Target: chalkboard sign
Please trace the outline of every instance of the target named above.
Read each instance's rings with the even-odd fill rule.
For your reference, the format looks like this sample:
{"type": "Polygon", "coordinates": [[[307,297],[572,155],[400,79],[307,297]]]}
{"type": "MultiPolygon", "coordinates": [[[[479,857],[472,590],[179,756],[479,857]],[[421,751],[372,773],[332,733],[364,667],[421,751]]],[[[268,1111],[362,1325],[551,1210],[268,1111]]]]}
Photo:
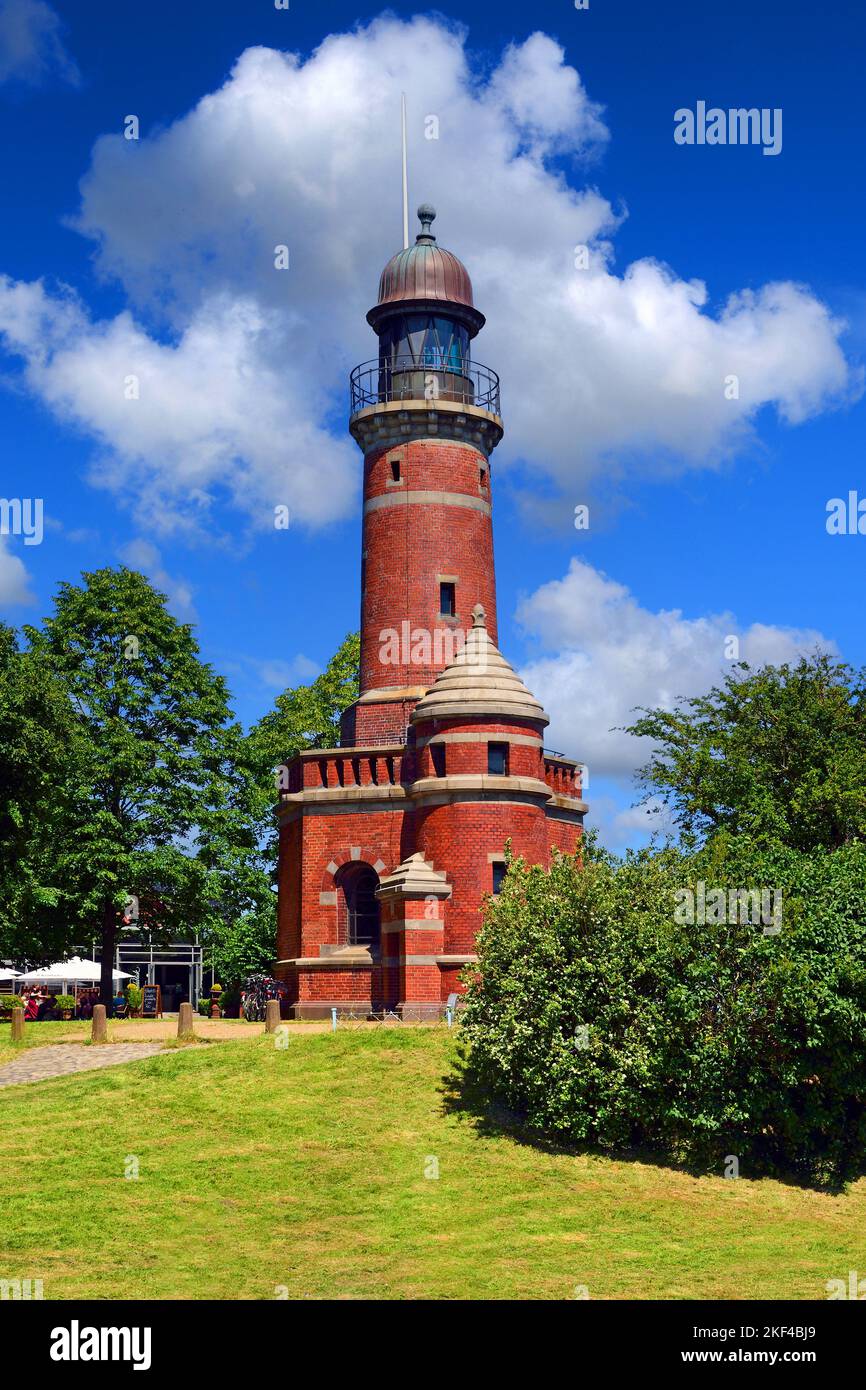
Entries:
{"type": "Polygon", "coordinates": [[[142,1017],[162,1017],[162,1009],[161,990],[159,984],[148,984],[143,987],[141,1013],[142,1017]]]}

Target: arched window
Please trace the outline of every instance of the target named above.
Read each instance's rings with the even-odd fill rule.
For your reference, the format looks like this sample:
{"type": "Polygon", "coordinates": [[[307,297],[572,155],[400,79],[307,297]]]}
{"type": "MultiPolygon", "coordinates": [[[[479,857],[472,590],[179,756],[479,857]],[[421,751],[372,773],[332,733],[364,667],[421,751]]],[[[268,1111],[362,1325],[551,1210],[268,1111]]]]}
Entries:
{"type": "Polygon", "coordinates": [[[353,863],[344,866],[337,877],[338,903],[340,935],[348,944],[363,946],[377,951],[380,941],[380,904],[375,895],[379,885],[378,875],[369,864],[353,863]]]}

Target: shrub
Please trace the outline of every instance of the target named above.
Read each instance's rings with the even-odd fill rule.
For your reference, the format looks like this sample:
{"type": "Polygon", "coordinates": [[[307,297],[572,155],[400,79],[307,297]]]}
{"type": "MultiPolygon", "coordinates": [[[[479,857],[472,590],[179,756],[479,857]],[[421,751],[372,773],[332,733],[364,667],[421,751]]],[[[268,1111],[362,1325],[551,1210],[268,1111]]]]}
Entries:
{"type": "Polygon", "coordinates": [[[129,1014],[134,1016],[139,1014],[142,1006],[143,995],[143,991],[141,987],[135,984],[130,983],[125,990],[129,1014]]]}
{"type": "Polygon", "coordinates": [[[479,942],[479,973],[470,985],[463,1017],[474,1073],[535,1130],[612,1150],[644,1147],[721,1171],[727,1153],[761,1171],[792,1171],[811,1181],[839,1184],[866,1172],[866,847],[857,843],[835,852],[756,848],[740,837],[688,858],[671,849],[640,852],[619,863],[589,847],[584,866],[563,858],[548,871],[513,863],[500,896],[489,901],[479,942]],[[767,936],[760,924],[676,923],[676,893],[701,881],[712,887],[782,889],[782,932],[767,936]]]}
{"type": "Polygon", "coordinates": [[[76,1000],[74,996],[60,994],[55,997],[54,1002],[55,1007],[61,1011],[74,1011],[76,1004],[76,1000]]]}
{"type": "Polygon", "coordinates": [[[239,1017],[240,1011],[241,995],[239,986],[228,986],[223,992],[220,999],[221,1016],[229,1018],[235,1018],[239,1017]]]}
{"type": "Polygon", "coordinates": [[[209,998],[200,998],[198,1001],[198,1011],[201,1017],[210,1017],[211,1006],[211,1002],[209,998]]]}
{"type": "Polygon", "coordinates": [[[16,1008],[24,1008],[24,1002],[19,995],[0,995],[0,1017],[8,1018],[11,1014],[12,1010],[16,1008]]]}

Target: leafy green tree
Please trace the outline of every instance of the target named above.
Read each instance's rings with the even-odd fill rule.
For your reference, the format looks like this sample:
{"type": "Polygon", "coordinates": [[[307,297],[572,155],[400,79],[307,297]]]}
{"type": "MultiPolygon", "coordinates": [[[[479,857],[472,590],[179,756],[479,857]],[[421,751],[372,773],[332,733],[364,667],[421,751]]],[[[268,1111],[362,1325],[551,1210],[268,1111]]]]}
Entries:
{"type": "Polygon", "coordinates": [[[638,777],[642,790],[671,808],[686,845],[696,845],[720,830],[807,850],[817,846],[837,847],[866,836],[866,671],[857,672],[823,653],[793,664],[755,670],[740,662],[723,683],[705,696],[678,702],[674,711],[645,709],[627,732],[652,739],[655,751],[638,777]]]}
{"type": "Polygon", "coordinates": [[[40,629],[26,628],[33,658],[48,666],[67,692],[76,726],[75,756],[66,772],[74,811],[73,832],[62,846],[56,873],[66,886],[78,939],[95,933],[101,941],[101,996],[106,1003],[111,997],[113,956],[127,899],[137,900],[141,927],[171,935],[207,926],[228,896],[235,908],[238,891],[231,875],[256,852],[254,799],[242,757],[243,734],[231,716],[225,683],[201,659],[189,626],[177,622],[165,607],[165,598],[137,571],[107,568],[83,575],[82,585],[61,584],[53,613],[40,629]]]}
{"type": "Polygon", "coordinates": [[[70,830],[74,781],[67,774],[76,761],[77,727],[65,690],[45,661],[32,651],[22,651],[12,629],[0,624],[0,957],[42,963],[64,956],[73,943],[70,893],[60,867],[70,830]]]}
{"type": "Polygon", "coordinates": [[[866,1173],[866,847],[861,843],[803,854],[778,844],[765,847],[743,838],[715,842],[693,858],[672,849],[641,851],[618,863],[587,844],[582,860],[559,858],[549,870],[512,863],[501,895],[489,901],[478,943],[479,960],[463,1015],[472,1075],[535,1133],[617,1151],[644,1149],[722,1173],[727,1155],[738,1154],[747,1172],[794,1173],[809,1182],[837,1187],[866,1173]],[[730,894],[752,889],[769,889],[782,905],[780,923],[744,912],[730,894]],[[699,883],[724,892],[724,921],[702,911],[682,912],[684,891],[695,895],[699,883]]]}
{"type": "Polygon", "coordinates": [[[273,962],[276,927],[276,877],[278,841],[275,811],[282,770],[301,749],[333,747],[339,743],[341,712],[358,697],[359,637],[355,634],[347,636],[322,673],[311,683],[288,689],[278,697],[274,708],[251,729],[236,757],[244,773],[242,784],[256,829],[256,854],[251,856],[245,843],[236,855],[227,854],[228,840],[224,832],[217,841],[224,859],[223,890],[204,935],[208,959],[212,960],[221,983],[233,989],[250,972],[270,969],[273,962]]]}
{"type": "Polygon", "coordinates": [[[360,637],[355,633],[347,635],[323,672],[309,684],[290,688],[277,698],[275,709],[261,719],[250,732],[250,742],[254,758],[271,773],[306,748],[335,748],[340,742],[341,715],[359,696],[360,637]]]}
{"type": "Polygon", "coordinates": [[[267,842],[267,855],[275,873],[276,868],[277,842],[274,807],[282,772],[298,752],[311,748],[332,748],[339,745],[342,712],[358,698],[359,684],[360,640],[358,633],[347,635],[323,672],[309,684],[288,689],[277,698],[275,708],[261,719],[250,731],[247,743],[247,763],[258,785],[261,830],[267,842]]]}

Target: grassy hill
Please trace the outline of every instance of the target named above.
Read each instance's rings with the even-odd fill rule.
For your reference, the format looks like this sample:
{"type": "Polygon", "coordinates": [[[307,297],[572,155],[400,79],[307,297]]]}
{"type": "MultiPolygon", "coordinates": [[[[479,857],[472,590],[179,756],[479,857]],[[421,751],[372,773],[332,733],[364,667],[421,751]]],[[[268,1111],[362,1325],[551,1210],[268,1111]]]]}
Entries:
{"type": "Polygon", "coordinates": [[[43,1278],[45,1298],[533,1298],[572,1299],[583,1285],[591,1298],[823,1298],[825,1281],[863,1266],[862,1232],[866,1225],[866,1181],[837,1197],[769,1181],[692,1176],[666,1167],[546,1150],[456,1109],[453,1094],[456,1036],[443,1029],[414,1028],[310,1034],[299,1027],[282,1051],[268,1038],[194,1046],[90,1075],[0,1090],[0,1269],[5,1277],[43,1278]],[[137,1158],[139,1178],[124,1176],[137,1158]]]}

